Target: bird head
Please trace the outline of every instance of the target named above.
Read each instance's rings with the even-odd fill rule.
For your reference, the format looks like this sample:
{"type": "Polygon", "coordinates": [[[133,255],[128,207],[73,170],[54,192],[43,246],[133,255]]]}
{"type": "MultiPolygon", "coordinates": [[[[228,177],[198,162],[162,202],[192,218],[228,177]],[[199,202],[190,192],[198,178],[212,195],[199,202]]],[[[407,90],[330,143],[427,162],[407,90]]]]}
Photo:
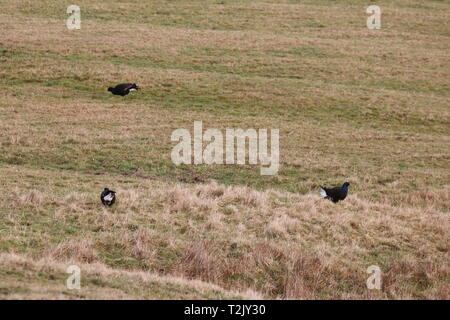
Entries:
{"type": "Polygon", "coordinates": [[[109,87],[108,87],[107,91],[108,91],[112,92],[114,89],[115,88],[109,87]]]}
{"type": "Polygon", "coordinates": [[[348,188],[350,184],[349,182],[345,182],[343,185],[344,188],[348,188]]]}

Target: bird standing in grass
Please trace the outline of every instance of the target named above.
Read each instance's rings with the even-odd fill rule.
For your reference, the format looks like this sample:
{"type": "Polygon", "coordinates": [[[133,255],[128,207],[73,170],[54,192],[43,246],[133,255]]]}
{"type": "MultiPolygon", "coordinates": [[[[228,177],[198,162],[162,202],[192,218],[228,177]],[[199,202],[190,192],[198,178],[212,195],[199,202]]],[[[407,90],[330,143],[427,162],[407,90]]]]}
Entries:
{"type": "Polygon", "coordinates": [[[131,91],[135,91],[141,89],[134,83],[123,83],[118,85],[114,87],[109,87],[108,90],[109,91],[115,95],[118,95],[123,96],[128,95],[131,91]]]}
{"type": "Polygon", "coordinates": [[[326,199],[330,199],[332,202],[337,203],[337,202],[345,199],[348,193],[349,185],[351,185],[347,182],[346,182],[340,187],[328,188],[320,187],[321,189],[321,196],[326,199]]]}
{"type": "Polygon", "coordinates": [[[116,192],[108,189],[109,188],[105,188],[100,197],[102,204],[106,206],[111,206],[114,204],[115,200],[115,196],[116,192]]]}

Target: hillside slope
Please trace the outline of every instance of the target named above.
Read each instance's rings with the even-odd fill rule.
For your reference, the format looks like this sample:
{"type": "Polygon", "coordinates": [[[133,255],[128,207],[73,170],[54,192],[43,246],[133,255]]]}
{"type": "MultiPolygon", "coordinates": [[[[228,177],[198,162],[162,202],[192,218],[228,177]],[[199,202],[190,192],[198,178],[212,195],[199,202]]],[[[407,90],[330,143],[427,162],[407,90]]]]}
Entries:
{"type": "Polygon", "coordinates": [[[185,298],[354,299],[449,299],[450,119],[449,1],[396,0],[375,2],[382,8],[382,30],[366,29],[366,5],[356,0],[301,0],[147,1],[129,2],[80,0],[82,30],[67,30],[67,1],[43,0],[23,2],[0,1],[0,28],[5,31],[0,38],[0,298],[185,298]],[[182,127],[192,132],[194,121],[202,120],[203,128],[280,129],[280,170],[276,176],[260,176],[260,165],[174,165],[170,156],[174,144],[170,138],[173,131],[182,127]],[[350,181],[350,196],[336,205],[319,197],[319,185],[332,186],[350,181]],[[86,277],[79,292],[65,290],[65,266],[77,263],[86,277]],[[121,82],[137,82],[142,90],[123,97],[110,95],[106,88],[121,82]],[[373,264],[382,269],[382,290],[366,290],[367,268],[373,264]],[[118,203],[110,209],[102,206],[98,197],[105,186],[117,191],[118,203]],[[149,278],[143,285],[135,278],[149,278]]]}

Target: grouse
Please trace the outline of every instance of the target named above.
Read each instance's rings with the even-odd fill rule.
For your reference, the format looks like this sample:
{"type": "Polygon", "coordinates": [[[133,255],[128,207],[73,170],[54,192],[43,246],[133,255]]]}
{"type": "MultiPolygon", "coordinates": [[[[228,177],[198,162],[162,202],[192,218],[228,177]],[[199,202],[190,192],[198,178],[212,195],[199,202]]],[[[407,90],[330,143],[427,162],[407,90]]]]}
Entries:
{"type": "Polygon", "coordinates": [[[119,84],[115,87],[109,87],[108,90],[109,91],[115,95],[118,95],[123,96],[127,95],[132,91],[139,90],[140,88],[134,83],[121,83],[123,84],[119,84]]]}
{"type": "Polygon", "coordinates": [[[111,206],[114,204],[115,200],[115,193],[117,192],[107,189],[109,188],[105,188],[100,197],[102,204],[106,206],[111,206]]]}
{"type": "Polygon", "coordinates": [[[332,202],[337,203],[337,202],[345,199],[348,193],[348,189],[350,184],[346,182],[340,187],[336,187],[328,189],[321,186],[321,196],[326,199],[330,199],[332,202]]]}

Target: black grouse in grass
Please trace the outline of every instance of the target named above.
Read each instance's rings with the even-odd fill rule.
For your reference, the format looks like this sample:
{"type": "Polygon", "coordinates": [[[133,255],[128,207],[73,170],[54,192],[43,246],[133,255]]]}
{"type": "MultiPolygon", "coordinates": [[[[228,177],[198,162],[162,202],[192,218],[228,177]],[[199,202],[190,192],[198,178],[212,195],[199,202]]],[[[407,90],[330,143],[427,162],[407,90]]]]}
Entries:
{"type": "Polygon", "coordinates": [[[108,189],[109,188],[105,188],[101,194],[100,198],[103,205],[107,206],[111,206],[114,204],[115,200],[115,196],[116,192],[108,189]]]}
{"type": "Polygon", "coordinates": [[[134,83],[123,83],[118,85],[114,87],[109,87],[108,90],[109,91],[115,95],[118,95],[123,96],[128,95],[131,91],[135,91],[141,89],[134,83]]]}
{"type": "Polygon", "coordinates": [[[330,199],[332,202],[337,203],[337,202],[345,199],[348,193],[348,189],[350,184],[346,182],[340,187],[328,188],[320,187],[321,189],[321,196],[326,199],[330,199]]]}

